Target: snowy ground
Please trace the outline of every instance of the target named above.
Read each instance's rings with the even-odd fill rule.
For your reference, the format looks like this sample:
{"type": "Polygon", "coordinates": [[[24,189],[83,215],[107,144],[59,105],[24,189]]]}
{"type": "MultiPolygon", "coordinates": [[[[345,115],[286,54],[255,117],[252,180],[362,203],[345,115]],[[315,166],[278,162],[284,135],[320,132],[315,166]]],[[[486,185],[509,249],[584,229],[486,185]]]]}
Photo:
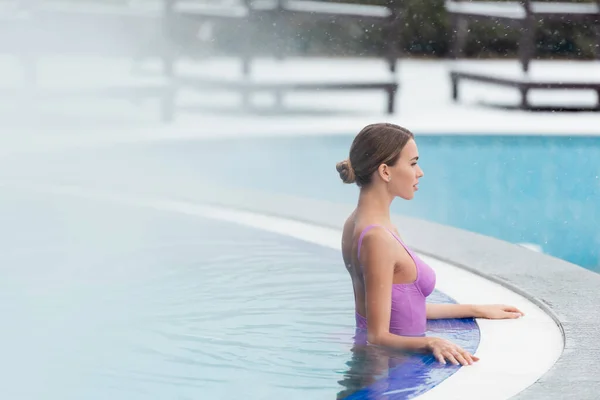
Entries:
{"type": "MultiPolygon", "coordinates": [[[[239,109],[240,99],[236,93],[216,92],[199,93],[186,91],[178,95],[178,106],[182,107],[172,124],[160,123],[159,100],[151,99],[136,102],[120,99],[73,99],[69,101],[50,100],[37,107],[36,112],[15,107],[13,97],[3,98],[0,110],[0,145],[3,150],[101,142],[146,140],[195,136],[317,134],[333,133],[354,134],[365,124],[380,121],[391,121],[407,127],[417,133],[442,134],[448,133],[469,134],[600,134],[600,112],[559,113],[510,110],[488,107],[481,103],[519,104],[519,95],[516,90],[487,84],[466,82],[462,84],[460,102],[454,103],[451,98],[448,73],[453,61],[400,60],[397,77],[401,87],[397,96],[397,110],[392,116],[385,113],[386,96],[382,91],[300,92],[284,96],[284,108],[277,110],[270,108],[273,98],[268,94],[256,95],[254,112],[239,109]]],[[[130,60],[70,57],[45,60],[39,66],[39,86],[56,89],[123,85],[160,88],[165,82],[157,62],[149,61],[136,65],[130,60]]],[[[340,81],[357,80],[384,81],[391,78],[383,60],[364,59],[293,59],[282,62],[266,59],[258,60],[254,66],[253,80],[311,80],[340,81]]],[[[538,61],[532,64],[532,79],[556,76],[564,80],[583,80],[600,81],[600,62],[538,61]]],[[[239,59],[211,59],[192,63],[179,63],[177,70],[188,75],[217,76],[237,79],[239,72],[239,59]]],[[[567,92],[531,91],[531,104],[573,104],[593,107],[598,100],[594,91],[567,92]]],[[[519,75],[519,66],[515,60],[500,61],[459,61],[461,67],[492,71],[498,74],[519,75]]],[[[0,58],[0,89],[17,88],[23,77],[14,58],[0,58]]]]}

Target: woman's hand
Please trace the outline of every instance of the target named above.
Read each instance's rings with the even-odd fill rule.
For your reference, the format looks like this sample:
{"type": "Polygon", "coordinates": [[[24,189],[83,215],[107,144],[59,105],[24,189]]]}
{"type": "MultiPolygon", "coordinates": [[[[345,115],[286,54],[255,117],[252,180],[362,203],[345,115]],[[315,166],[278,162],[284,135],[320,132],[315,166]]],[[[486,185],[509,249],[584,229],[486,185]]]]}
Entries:
{"type": "Polygon", "coordinates": [[[471,365],[480,359],[457,345],[445,339],[432,337],[428,338],[428,342],[427,346],[428,350],[432,352],[435,358],[442,364],[446,364],[446,360],[450,361],[452,364],[457,365],[461,364],[462,366],[471,365]]]}
{"type": "Polygon", "coordinates": [[[515,307],[506,305],[479,305],[475,307],[475,318],[494,319],[514,319],[519,318],[525,314],[519,310],[515,307]]]}

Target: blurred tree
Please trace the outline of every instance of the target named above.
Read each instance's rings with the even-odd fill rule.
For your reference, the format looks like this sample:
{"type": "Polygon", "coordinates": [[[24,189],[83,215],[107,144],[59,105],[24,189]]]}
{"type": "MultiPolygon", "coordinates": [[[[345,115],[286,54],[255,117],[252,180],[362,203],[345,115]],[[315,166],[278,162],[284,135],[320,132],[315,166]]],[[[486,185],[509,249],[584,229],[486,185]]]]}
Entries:
{"type": "MultiPolygon", "coordinates": [[[[365,23],[347,22],[341,18],[336,24],[327,24],[316,21],[298,23],[291,27],[274,27],[270,24],[264,24],[255,43],[263,43],[265,51],[269,51],[268,41],[275,36],[285,40],[280,42],[287,54],[343,56],[376,56],[384,46],[386,38],[380,27],[365,23]]],[[[400,1],[405,10],[403,14],[404,21],[402,33],[403,50],[405,54],[418,57],[446,57],[449,51],[451,36],[449,19],[444,7],[444,0],[388,0],[400,1]]],[[[536,56],[540,58],[563,58],[592,59],[597,45],[592,24],[579,24],[567,20],[540,23],[536,32],[537,44],[536,56]]],[[[482,21],[472,24],[465,50],[466,57],[483,58],[515,57],[518,49],[519,32],[513,28],[508,28],[500,24],[482,21]]],[[[229,26],[224,26],[218,36],[221,49],[232,49],[235,45],[235,31],[229,26]]],[[[384,0],[326,0],[334,2],[352,2],[364,4],[381,4],[384,0]]],[[[591,2],[595,0],[582,0],[591,2]]]]}

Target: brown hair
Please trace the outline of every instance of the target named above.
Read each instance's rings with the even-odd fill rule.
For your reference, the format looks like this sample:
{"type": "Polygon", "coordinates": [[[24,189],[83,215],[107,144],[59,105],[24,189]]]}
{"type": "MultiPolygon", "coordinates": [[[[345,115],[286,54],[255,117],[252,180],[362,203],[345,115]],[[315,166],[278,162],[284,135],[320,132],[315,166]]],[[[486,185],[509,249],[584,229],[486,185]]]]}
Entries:
{"type": "Polygon", "coordinates": [[[359,187],[367,186],[371,181],[372,176],[382,163],[390,166],[394,166],[398,159],[402,150],[408,141],[414,137],[410,131],[397,125],[389,123],[377,123],[365,126],[358,134],[355,138],[350,148],[349,158],[336,164],[336,168],[343,182],[348,184],[356,182],[359,187]]]}

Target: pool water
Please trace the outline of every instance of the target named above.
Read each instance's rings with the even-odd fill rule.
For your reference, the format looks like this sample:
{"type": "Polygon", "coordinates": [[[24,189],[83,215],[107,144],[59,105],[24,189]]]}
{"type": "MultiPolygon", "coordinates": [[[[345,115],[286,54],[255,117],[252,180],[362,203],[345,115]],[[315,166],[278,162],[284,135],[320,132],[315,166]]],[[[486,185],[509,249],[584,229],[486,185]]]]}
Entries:
{"type": "MultiPolygon", "coordinates": [[[[435,364],[432,356],[408,355],[354,346],[354,312],[351,285],[338,251],[240,225],[152,209],[11,188],[0,192],[0,306],[2,354],[0,391],[6,398],[85,399],[209,398],[362,399],[373,398],[406,399],[427,391],[457,371],[458,367],[435,364]]],[[[430,322],[427,334],[445,337],[474,352],[479,344],[479,329],[471,319],[430,322]]],[[[437,290],[432,297],[433,302],[453,302],[437,290]]]]}

